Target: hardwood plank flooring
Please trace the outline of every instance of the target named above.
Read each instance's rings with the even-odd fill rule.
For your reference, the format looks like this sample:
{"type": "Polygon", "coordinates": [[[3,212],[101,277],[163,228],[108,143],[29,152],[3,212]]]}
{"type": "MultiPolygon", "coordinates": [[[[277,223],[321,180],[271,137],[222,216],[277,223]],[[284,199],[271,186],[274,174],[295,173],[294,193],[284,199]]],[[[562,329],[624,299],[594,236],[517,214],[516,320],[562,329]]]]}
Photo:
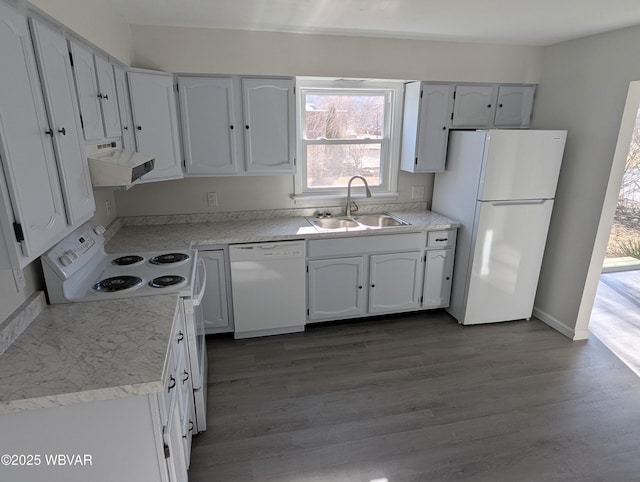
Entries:
{"type": "Polygon", "coordinates": [[[445,313],[438,311],[325,326],[312,326],[304,333],[235,341],[228,337],[209,337],[208,430],[194,437],[189,481],[278,481],[282,482],[369,481],[388,482],[470,480],[475,481],[631,481],[640,479],[640,380],[597,339],[574,343],[537,320],[463,327],[445,313]]]}

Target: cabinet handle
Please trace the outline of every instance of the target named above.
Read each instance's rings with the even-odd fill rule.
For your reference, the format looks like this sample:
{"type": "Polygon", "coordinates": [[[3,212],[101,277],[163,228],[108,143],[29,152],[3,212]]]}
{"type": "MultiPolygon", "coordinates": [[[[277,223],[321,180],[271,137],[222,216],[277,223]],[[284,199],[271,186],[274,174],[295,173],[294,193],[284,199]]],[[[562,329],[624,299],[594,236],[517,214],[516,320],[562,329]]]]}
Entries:
{"type": "Polygon", "coordinates": [[[52,130],[50,129],[49,129],[45,131],[45,135],[46,134],[50,136],[53,137],[53,133],[54,134],[52,130]]]}
{"type": "Polygon", "coordinates": [[[448,238],[436,238],[435,241],[437,242],[441,242],[448,241],[448,238]]]}
{"type": "Polygon", "coordinates": [[[138,131],[141,131],[142,130],[142,126],[139,125],[136,127],[138,131]]]}
{"type": "Polygon", "coordinates": [[[192,420],[191,419],[189,420],[190,426],[188,431],[191,432],[192,432],[194,428],[194,424],[192,420]]]}
{"type": "Polygon", "coordinates": [[[58,129],[58,132],[62,134],[64,136],[66,136],[66,128],[62,127],[63,128],[58,129]]]}
{"type": "Polygon", "coordinates": [[[103,95],[100,93],[98,93],[97,96],[100,100],[101,99],[103,98],[103,95]]]}
{"type": "Polygon", "coordinates": [[[123,130],[128,131],[128,126],[123,126],[123,130]]]}
{"type": "Polygon", "coordinates": [[[108,94],[106,94],[98,93],[97,96],[99,99],[108,100],[108,94]]]}
{"type": "Polygon", "coordinates": [[[182,340],[183,342],[184,337],[184,333],[181,331],[179,331],[178,338],[177,337],[177,341],[178,345],[182,340]]]}
{"type": "Polygon", "coordinates": [[[182,381],[183,384],[189,380],[189,373],[185,370],[182,372],[184,373],[184,377],[182,381]]]}
{"type": "Polygon", "coordinates": [[[168,392],[169,392],[174,388],[175,388],[176,383],[176,379],[171,375],[170,376],[170,383],[168,387],[168,392]]]}

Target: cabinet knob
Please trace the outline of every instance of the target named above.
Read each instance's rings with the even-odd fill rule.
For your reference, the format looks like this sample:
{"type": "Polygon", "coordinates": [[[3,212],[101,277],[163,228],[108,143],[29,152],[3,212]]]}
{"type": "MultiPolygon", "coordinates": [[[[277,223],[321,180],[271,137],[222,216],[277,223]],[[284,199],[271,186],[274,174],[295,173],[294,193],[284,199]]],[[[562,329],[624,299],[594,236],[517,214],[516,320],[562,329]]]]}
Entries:
{"type": "Polygon", "coordinates": [[[489,104],[488,103],[487,108],[491,108],[491,106],[493,105],[489,104]]]}
{"type": "Polygon", "coordinates": [[[443,125],[442,130],[446,130],[446,126],[444,126],[443,125]]]}
{"type": "Polygon", "coordinates": [[[64,136],[66,136],[66,128],[62,127],[63,128],[58,129],[58,132],[62,134],[64,136]]]}
{"type": "Polygon", "coordinates": [[[53,137],[53,133],[54,134],[52,130],[51,129],[47,129],[45,132],[45,134],[49,135],[49,136],[53,137]]]}
{"type": "Polygon", "coordinates": [[[499,106],[497,107],[502,108],[503,106],[503,104],[499,104],[499,106]]]}
{"type": "Polygon", "coordinates": [[[142,126],[139,125],[136,127],[138,131],[141,131],[142,130],[142,126]]]}
{"type": "Polygon", "coordinates": [[[371,288],[375,288],[375,284],[371,284],[371,288]]]}
{"type": "Polygon", "coordinates": [[[106,94],[98,93],[97,96],[99,99],[108,100],[108,94],[106,94]]]}
{"type": "Polygon", "coordinates": [[[363,289],[363,286],[361,285],[357,287],[360,289],[363,289]]]}
{"type": "Polygon", "coordinates": [[[445,279],[448,281],[449,279],[450,281],[450,277],[448,275],[445,279]]]}
{"type": "Polygon", "coordinates": [[[170,382],[168,388],[168,392],[169,392],[175,387],[176,383],[176,379],[171,375],[170,376],[170,382]]]}
{"type": "Polygon", "coordinates": [[[126,126],[123,126],[123,130],[128,131],[128,126],[124,125],[126,126]]]}
{"type": "Polygon", "coordinates": [[[249,125],[246,125],[245,128],[248,129],[249,129],[249,125]]]}
{"type": "Polygon", "coordinates": [[[184,371],[184,378],[182,380],[183,383],[187,382],[189,379],[189,374],[185,369],[184,371]]]}
{"type": "Polygon", "coordinates": [[[233,130],[234,128],[234,126],[232,125],[230,125],[230,129],[233,130]]]}
{"type": "Polygon", "coordinates": [[[184,338],[184,333],[181,331],[179,331],[177,341],[178,345],[184,338]]]}

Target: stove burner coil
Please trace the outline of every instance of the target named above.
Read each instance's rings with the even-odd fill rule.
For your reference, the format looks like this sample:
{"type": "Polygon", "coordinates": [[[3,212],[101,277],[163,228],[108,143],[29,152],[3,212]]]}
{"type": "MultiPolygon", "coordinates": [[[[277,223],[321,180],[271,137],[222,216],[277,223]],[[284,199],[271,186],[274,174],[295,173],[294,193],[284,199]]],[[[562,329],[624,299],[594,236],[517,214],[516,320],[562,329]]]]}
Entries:
{"type": "Polygon", "coordinates": [[[93,290],[100,292],[115,292],[136,287],[142,284],[143,281],[140,277],[124,275],[125,276],[118,276],[104,279],[94,285],[93,290]]]}
{"type": "Polygon", "coordinates": [[[136,255],[129,255],[120,257],[113,259],[111,263],[118,266],[127,266],[139,263],[145,259],[143,257],[136,255]]]}
{"type": "Polygon", "coordinates": [[[188,260],[190,255],[183,253],[168,253],[153,257],[148,261],[152,264],[157,265],[163,265],[176,263],[188,260]]]}
{"type": "Polygon", "coordinates": [[[160,288],[169,287],[183,282],[187,280],[182,276],[174,275],[165,275],[167,276],[162,276],[155,278],[148,283],[150,287],[156,288],[160,288]]]}

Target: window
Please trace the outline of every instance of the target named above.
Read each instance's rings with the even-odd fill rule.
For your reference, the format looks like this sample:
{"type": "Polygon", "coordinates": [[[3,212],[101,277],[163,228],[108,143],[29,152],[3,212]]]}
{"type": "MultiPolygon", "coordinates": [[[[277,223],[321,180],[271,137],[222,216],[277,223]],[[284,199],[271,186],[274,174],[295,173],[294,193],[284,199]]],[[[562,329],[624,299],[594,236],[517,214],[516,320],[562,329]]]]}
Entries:
{"type": "Polygon", "coordinates": [[[345,196],[348,182],[351,177],[357,175],[364,177],[374,195],[394,195],[397,187],[397,171],[399,152],[399,134],[400,115],[397,111],[402,97],[403,83],[315,79],[298,79],[298,109],[299,127],[298,132],[299,166],[295,184],[296,197],[324,196],[329,197],[345,196]]]}

